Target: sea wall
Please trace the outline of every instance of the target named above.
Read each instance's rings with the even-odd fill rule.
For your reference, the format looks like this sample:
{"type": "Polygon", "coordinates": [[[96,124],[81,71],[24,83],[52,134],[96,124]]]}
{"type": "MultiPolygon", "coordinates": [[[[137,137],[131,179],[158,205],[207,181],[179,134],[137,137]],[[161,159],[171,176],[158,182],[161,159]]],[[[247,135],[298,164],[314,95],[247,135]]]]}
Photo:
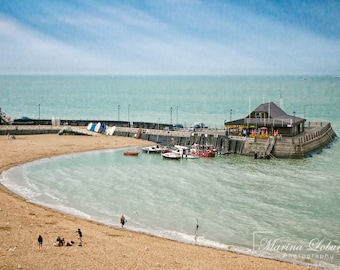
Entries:
{"type": "Polygon", "coordinates": [[[25,135],[46,134],[57,134],[58,132],[62,127],[56,126],[48,126],[40,125],[42,126],[37,125],[31,126],[19,126],[7,125],[4,125],[0,126],[0,135],[25,135]]]}
{"type": "Polygon", "coordinates": [[[270,156],[270,154],[266,155],[267,149],[268,139],[264,139],[254,138],[253,139],[249,139],[245,140],[245,141],[242,153],[241,152],[242,155],[253,156],[255,157],[256,156],[259,158],[264,158],[268,156],[270,156]]]}
{"type": "Polygon", "coordinates": [[[282,158],[302,158],[310,155],[321,150],[332,142],[337,138],[335,131],[331,128],[330,122],[323,127],[319,129],[310,130],[313,132],[308,132],[308,128],[304,135],[295,137],[290,139],[282,140],[277,140],[274,148],[272,153],[275,157],[282,158]]]}
{"type": "MultiPolygon", "coordinates": [[[[196,144],[206,148],[216,149],[220,153],[233,153],[261,158],[268,158],[272,157],[281,158],[302,158],[321,150],[332,142],[337,136],[329,123],[316,127],[308,128],[302,133],[294,137],[281,137],[277,138],[272,136],[266,139],[245,137],[241,136],[232,136],[226,135],[225,130],[209,129],[194,132],[182,129],[177,131],[170,130],[166,128],[162,129],[147,129],[132,127],[117,126],[113,135],[118,136],[133,137],[137,139],[143,139],[151,142],[169,146],[178,145],[184,145],[184,146],[196,144]]],[[[57,134],[60,130],[65,129],[65,126],[38,125],[34,126],[15,126],[11,125],[5,126],[0,126],[0,135],[7,135],[57,134]]],[[[86,131],[86,127],[75,126],[71,132],[62,133],[68,135],[86,135],[80,130],[82,129],[86,131]]],[[[91,131],[85,134],[90,135],[91,131]]],[[[99,135],[105,136],[103,133],[99,135]]],[[[98,135],[93,132],[93,135],[98,135]]]]}

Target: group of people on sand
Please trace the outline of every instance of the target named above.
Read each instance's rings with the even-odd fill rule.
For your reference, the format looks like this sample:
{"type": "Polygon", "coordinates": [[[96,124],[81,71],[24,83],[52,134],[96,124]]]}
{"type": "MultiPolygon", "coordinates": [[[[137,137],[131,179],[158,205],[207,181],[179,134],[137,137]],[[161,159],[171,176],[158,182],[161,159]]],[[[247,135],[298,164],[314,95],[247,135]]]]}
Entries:
{"type": "Polygon", "coordinates": [[[74,241],[66,242],[65,243],[65,239],[58,236],[54,244],[52,245],[57,246],[70,246],[74,245],[74,241]]]}
{"type": "MultiPolygon", "coordinates": [[[[56,246],[72,246],[76,243],[73,241],[66,242],[65,239],[58,236],[56,240],[53,245],[56,246]]],[[[80,229],[77,230],[79,242],[79,246],[82,246],[82,233],[80,229]]],[[[43,239],[41,235],[39,235],[38,238],[38,245],[39,249],[41,249],[43,244],[43,239]]]]}
{"type": "MultiPolygon", "coordinates": [[[[76,243],[74,241],[66,242],[65,243],[65,239],[58,236],[56,240],[53,245],[56,246],[72,246],[76,243]]],[[[79,242],[79,246],[82,246],[82,233],[81,229],[79,229],[77,230],[79,242]]],[[[127,220],[123,214],[120,219],[122,229],[127,222],[127,220]]],[[[43,240],[43,239],[41,235],[39,235],[38,238],[38,244],[40,250],[42,248],[43,240]]]]}

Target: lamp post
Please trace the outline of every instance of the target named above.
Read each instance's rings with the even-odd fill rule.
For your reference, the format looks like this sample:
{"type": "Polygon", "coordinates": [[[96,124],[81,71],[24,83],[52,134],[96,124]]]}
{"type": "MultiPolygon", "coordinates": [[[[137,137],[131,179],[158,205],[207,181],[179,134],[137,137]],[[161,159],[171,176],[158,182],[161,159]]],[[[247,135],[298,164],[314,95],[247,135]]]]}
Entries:
{"type": "Polygon", "coordinates": [[[170,108],[170,124],[172,124],[172,112],[173,108],[171,106],[170,108]]]}
{"type": "Polygon", "coordinates": [[[157,135],[157,139],[156,140],[158,145],[159,143],[159,135],[160,123],[160,119],[158,116],[158,122],[157,135]]]}
{"type": "Polygon", "coordinates": [[[230,123],[232,119],[232,109],[230,109],[230,123]]]}
{"type": "Polygon", "coordinates": [[[179,106],[176,106],[176,123],[178,123],[178,110],[179,106]]]}
{"type": "Polygon", "coordinates": [[[119,120],[119,115],[120,109],[120,105],[118,105],[118,122],[119,120]]]}
{"type": "Polygon", "coordinates": [[[130,104],[128,104],[128,123],[130,120],[130,104]]]}
{"type": "Polygon", "coordinates": [[[295,111],[293,111],[293,122],[292,127],[293,131],[293,135],[295,135],[295,111]]]}
{"type": "Polygon", "coordinates": [[[39,118],[38,117],[39,121],[39,130],[40,128],[40,104],[38,104],[39,118]]]}

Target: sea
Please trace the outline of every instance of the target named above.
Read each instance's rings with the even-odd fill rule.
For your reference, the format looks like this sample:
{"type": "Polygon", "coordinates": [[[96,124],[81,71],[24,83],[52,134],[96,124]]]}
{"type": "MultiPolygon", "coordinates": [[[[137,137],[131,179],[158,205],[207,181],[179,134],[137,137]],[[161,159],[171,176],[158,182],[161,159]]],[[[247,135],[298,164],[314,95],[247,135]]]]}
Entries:
{"type": "MultiPolygon", "coordinates": [[[[256,159],[235,154],[189,160],[163,160],[160,155],[141,153],[136,157],[122,156],[125,150],[141,151],[140,147],[107,150],[65,155],[40,160],[17,166],[3,172],[0,177],[1,184],[32,202],[118,228],[120,216],[124,214],[127,219],[126,229],[142,232],[191,244],[202,245],[257,256],[312,265],[329,269],[340,269],[340,213],[339,209],[340,189],[340,143],[335,141],[321,151],[303,159],[256,159]]],[[[276,102],[288,114],[307,119],[307,123],[318,124],[322,122],[330,122],[336,134],[340,135],[340,76],[170,76],[26,75],[1,75],[0,80],[0,108],[12,119],[26,117],[37,119],[88,119],[148,122],[170,124],[181,123],[186,129],[196,122],[202,122],[214,129],[224,129],[224,121],[242,119],[263,102],[276,102]]]]}

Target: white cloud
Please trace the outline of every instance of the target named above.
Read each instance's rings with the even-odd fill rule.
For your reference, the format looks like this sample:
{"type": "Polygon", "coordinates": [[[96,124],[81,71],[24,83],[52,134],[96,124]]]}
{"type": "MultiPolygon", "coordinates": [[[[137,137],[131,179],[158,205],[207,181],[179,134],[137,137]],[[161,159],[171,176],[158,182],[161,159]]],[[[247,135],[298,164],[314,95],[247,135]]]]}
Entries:
{"type": "Polygon", "coordinates": [[[110,68],[110,63],[103,59],[98,58],[85,52],[72,47],[20,25],[16,22],[2,17],[0,20],[0,57],[2,60],[0,63],[0,72],[5,73],[45,73],[92,72],[96,73],[100,72],[104,72],[110,68]]]}
{"type": "Polygon", "coordinates": [[[105,6],[90,2],[88,6],[80,8],[75,11],[69,7],[62,12],[64,6],[53,9],[45,8],[44,13],[49,15],[33,17],[29,27],[17,21],[0,16],[0,56],[2,60],[0,64],[0,72],[90,73],[139,74],[169,73],[190,74],[251,74],[322,73],[329,73],[339,69],[339,41],[308,32],[270,17],[248,12],[241,8],[225,4],[218,6],[196,1],[188,1],[183,5],[176,5],[171,1],[161,7],[157,1],[152,7],[142,8],[125,5],[105,6]]]}

